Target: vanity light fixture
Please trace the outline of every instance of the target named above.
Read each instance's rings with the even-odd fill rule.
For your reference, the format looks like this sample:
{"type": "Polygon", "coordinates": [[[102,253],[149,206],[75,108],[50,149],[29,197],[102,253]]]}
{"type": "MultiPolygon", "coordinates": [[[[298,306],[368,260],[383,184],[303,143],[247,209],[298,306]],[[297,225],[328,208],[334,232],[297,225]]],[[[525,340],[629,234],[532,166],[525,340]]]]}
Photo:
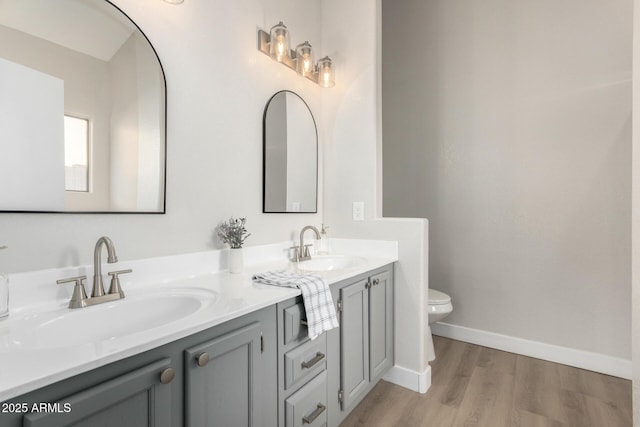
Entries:
{"type": "Polygon", "coordinates": [[[316,63],[314,62],[314,53],[311,44],[307,41],[296,46],[295,50],[290,49],[289,39],[290,35],[288,30],[282,21],[270,29],[270,34],[260,29],[258,31],[259,50],[270,57],[323,87],[333,87],[335,84],[335,69],[332,61],[327,55],[316,63]]]}
{"type": "Polygon", "coordinates": [[[326,88],[333,87],[335,84],[335,72],[331,58],[327,56],[319,60],[317,66],[318,80],[318,84],[326,88]]]}
{"type": "Polygon", "coordinates": [[[289,32],[286,26],[285,26],[281,20],[278,24],[271,28],[270,33],[269,55],[278,62],[285,62],[290,56],[290,49],[289,32]]]}
{"type": "Polygon", "coordinates": [[[299,44],[296,48],[296,71],[301,75],[305,77],[311,76],[314,70],[314,62],[313,51],[311,46],[308,41],[303,42],[305,43],[299,44]]]}

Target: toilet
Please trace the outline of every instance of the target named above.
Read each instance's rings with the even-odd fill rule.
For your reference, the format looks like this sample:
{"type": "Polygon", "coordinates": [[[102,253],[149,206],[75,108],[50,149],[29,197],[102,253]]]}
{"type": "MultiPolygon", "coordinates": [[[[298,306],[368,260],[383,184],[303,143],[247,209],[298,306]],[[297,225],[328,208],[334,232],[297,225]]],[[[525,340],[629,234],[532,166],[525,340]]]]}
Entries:
{"type": "Polygon", "coordinates": [[[453,309],[450,296],[434,289],[428,289],[428,322],[429,328],[428,328],[427,351],[427,360],[430,362],[436,359],[430,327],[434,323],[440,321],[449,315],[453,309]]]}
{"type": "Polygon", "coordinates": [[[428,289],[428,322],[430,325],[443,319],[451,313],[453,309],[450,296],[434,289],[428,289]]]}

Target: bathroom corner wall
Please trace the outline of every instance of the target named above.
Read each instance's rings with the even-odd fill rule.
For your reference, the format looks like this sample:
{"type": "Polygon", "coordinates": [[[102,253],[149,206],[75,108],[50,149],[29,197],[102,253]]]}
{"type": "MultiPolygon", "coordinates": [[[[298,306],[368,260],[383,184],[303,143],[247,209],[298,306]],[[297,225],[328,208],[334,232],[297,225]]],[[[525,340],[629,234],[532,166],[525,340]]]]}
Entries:
{"type": "Polygon", "coordinates": [[[324,223],[330,226],[329,234],[336,237],[393,240],[399,241],[399,259],[395,274],[396,291],[395,298],[395,367],[389,379],[413,390],[425,392],[430,382],[430,373],[426,355],[426,344],[429,337],[426,316],[426,296],[428,288],[428,222],[424,219],[381,218],[381,181],[380,80],[380,1],[356,0],[346,2],[338,0],[324,0],[322,11],[323,45],[336,64],[336,86],[323,92],[324,138],[322,142],[325,160],[325,196],[324,223]],[[352,202],[365,202],[365,221],[352,221],[352,202]]]}
{"type": "Polygon", "coordinates": [[[547,2],[412,0],[404,2],[383,1],[383,99],[385,216],[427,216],[430,224],[430,285],[451,295],[455,311],[444,322],[460,327],[617,358],[620,365],[631,358],[631,238],[631,169],[631,58],[632,0],[585,2],[578,0],[547,2]]]}
{"type": "MultiPolygon", "coordinates": [[[[321,223],[321,214],[262,214],[262,122],[264,107],[272,94],[286,88],[300,94],[309,105],[318,123],[319,139],[323,140],[321,88],[257,51],[257,27],[267,30],[282,19],[292,32],[292,43],[308,40],[322,54],[320,4],[290,0],[186,1],[177,7],[163,1],[113,0],[116,4],[140,26],[156,49],[166,73],[168,110],[167,135],[167,215],[85,214],[22,214],[0,213],[0,243],[11,247],[3,255],[0,271],[11,273],[31,270],[92,263],[93,246],[99,236],[108,234],[115,242],[120,260],[124,260],[199,251],[223,247],[214,235],[216,224],[232,216],[246,216],[251,237],[246,241],[248,246],[282,241],[294,237],[304,225],[321,223]]],[[[318,211],[322,212],[322,184],[320,184],[318,211]]]]}
{"type": "Polygon", "coordinates": [[[640,0],[634,0],[633,29],[633,85],[632,148],[632,275],[632,350],[633,372],[632,382],[633,386],[633,427],[640,427],[640,0]]]}

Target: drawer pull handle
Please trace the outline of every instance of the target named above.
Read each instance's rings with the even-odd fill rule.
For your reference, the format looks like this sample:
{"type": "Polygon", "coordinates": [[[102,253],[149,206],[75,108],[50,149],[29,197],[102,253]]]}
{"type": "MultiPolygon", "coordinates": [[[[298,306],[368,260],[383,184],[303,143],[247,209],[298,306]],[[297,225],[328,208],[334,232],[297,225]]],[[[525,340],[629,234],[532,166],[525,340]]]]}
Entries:
{"type": "Polygon", "coordinates": [[[207,365],[209,361],[210,358],[208,353],[206,352],[204,352],[196,357],[196,361],[198,366],[203,367],[207,365]]]}
{"type": "Polygon", "coordinates": [[[163,384],[167,384],[171,383],[175,376],[175,371],[171,368],[167,368],[161,372],[160,378],[160,382],[163,384]]]}
{"type": "Polygon", "coordinates": [[[317,352],[315,356],[315,357],[308,361],[302,362],[302,367],[307,369],[312,367],[321,361],[325,358],[325,354],[321,353],[322,352],[317,352]]]}
{"type": "Polygon", "coordinates": [[[307,320],[303,319],[301,319],[300,322],[300,324],[304,326],[308,326],[308,324],[307,320]]]}
{"type": "Polygon", "coordinates": [[[305,416],[301,419],[303,420],[303,424],[312,424],[315,420],[317,418],[326,410],[326,406],[321,404],[322,403],[318,403],[316,408],[309,416],[305,416]]]}

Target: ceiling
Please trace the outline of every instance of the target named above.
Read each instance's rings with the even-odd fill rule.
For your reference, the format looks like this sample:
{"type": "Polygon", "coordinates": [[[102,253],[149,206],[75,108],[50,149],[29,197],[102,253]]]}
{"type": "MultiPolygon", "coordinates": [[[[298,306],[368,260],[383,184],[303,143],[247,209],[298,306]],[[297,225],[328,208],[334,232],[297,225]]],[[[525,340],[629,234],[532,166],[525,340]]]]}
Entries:
{"type": "Polygon", "coordinates": [[[0,0],[0,24],[49,41],[65,47],[105,61],[109,61],[136,28],[128,18],[109,3],[103,0],[0,0]]]}

